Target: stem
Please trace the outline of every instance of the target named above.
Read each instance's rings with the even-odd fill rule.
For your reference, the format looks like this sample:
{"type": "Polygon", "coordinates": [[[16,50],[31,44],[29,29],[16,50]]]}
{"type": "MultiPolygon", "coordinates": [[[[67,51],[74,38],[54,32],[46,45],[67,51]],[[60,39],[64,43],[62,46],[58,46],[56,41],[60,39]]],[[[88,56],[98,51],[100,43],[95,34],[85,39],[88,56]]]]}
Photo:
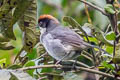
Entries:
{"type": "MultiPolygon", "coordinates": [[[[85,3],[85,11],[88,18],[88,21],[91,25],[92,23],[89,13],[87,5],[85,3]]],[[[83,0],[85,1],[87,0],[83,0]]]]}
{"type": "Polygon", "coordinates": [[[47,76],[43,76],[45,77],[41,77],[37,80],[43,80],[47,78],[47,76]]]}
{"type": "MultiPolygon", "coordinates": [[[[113,5],[113,7],[116,12],[115,11],[115,14],[109,14],[109,16],[108,17],[111,23],[111,25],[113,29],[113,30],[117,36],[119,34],[118,30],[117,21],[117,11],[115,9],[115,8],[114,4],[113,4],[114,0],[106,0],[107,4],[109,4],[113,5]]],[[[113,56],[114,58],[116,51],[115,53],[116,47],[116,41],[118,44],[119,38],[117,38],[114,40],[114,45],[113,56]]],[[[116,71],[117,70],[117,66],[118,65],[114,64],[115,66],[116,71]]]]}
{"type": "Polygon", "coordinates": [[[91,67],[81,62],[77,61],[77,63],[75,60],[69,60],[69,62],[71,62],[75,63],[76,62],[76,65],[77,64],[87,68],[89,68],[91,67]]]}
{"type": "Polygon", "coordinates": [[[77,0],[81,2],[82,2],[95,9],[99,11],[104,15],[108,16],[108,14],[104,11],[105,10],[101,8],[95,5],[94,5],[91,3],[87,1],[83,0],[77,0]]]}
{"type": "Polygon", "coordinates": [[[54,73],[39,73],[39,75],[49,75],[58,76],[62,77],[62,75],[54,73]]]}
{"type": "MultiPolygon", "coordinates": [[[[33,69],[46,68],[72,68],[72,66],[68,66],[56,65],[41,65],[37,66],[34,66],[28,67],[17,69],[15,70],[29,70],[33,69]]],[[[110,74],[99,71],[92,69],[81,67],[77,67],[75,68],[81,71],[82,69],[83,71],[90,72],[96,74],[102,75],[106,77],[115,78],[114,75],[110,75],[110,74]]],[[[120,79],[120,78],[118,78],[116,79],[120,79]]]]}
{"type": "Polygon", "coordinates": [[[45,56],[49,54],[46,52],[34,60],[39,60],[40,58],[45,56]]]}
{"type": "Polygon", "coordinates": [[[44,68],[62,68],[62,65],[41,65],[37,66],[33,66],[22,68],[16,70],[24,70],[22,71],[27,70],[35,69],[44,68]]]}

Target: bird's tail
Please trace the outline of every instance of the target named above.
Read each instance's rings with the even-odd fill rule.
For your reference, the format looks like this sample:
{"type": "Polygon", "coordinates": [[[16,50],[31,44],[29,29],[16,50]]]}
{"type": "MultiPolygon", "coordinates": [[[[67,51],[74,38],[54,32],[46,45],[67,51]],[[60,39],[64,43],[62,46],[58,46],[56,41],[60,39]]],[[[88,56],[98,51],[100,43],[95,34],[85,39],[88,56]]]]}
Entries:
{"type": "Polygon", "coordinates": [[[110,54],[107,52],[103,49],[98,46],[92,45],[88,43],[82,43],[85,45],[90,47],[91,48],[96,48],[104,52],[104,54],[110,54]]]}

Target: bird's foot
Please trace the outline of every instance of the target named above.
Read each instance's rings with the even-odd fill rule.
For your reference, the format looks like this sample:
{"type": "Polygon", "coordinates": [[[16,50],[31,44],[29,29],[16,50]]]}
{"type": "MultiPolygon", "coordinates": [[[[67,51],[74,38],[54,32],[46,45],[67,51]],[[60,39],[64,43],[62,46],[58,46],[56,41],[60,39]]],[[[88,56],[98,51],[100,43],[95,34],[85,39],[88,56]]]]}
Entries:
{"type": "Polygon", "coordinates": [[[56,62],[55,65],[56,65],[60,64],[61,60],[60,60],[56,62]]]}

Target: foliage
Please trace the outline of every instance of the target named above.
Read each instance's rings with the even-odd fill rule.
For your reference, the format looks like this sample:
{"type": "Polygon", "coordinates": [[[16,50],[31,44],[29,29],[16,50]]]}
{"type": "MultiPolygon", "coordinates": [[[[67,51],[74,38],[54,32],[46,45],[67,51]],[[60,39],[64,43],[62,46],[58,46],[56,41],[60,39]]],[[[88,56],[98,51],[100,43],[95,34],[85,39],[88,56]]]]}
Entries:
{"type": "Polygon", "coordinates": [[[119,22],[120,6],[120,2],[117,0],[63,0],[0,0],[0,69],[1,67],[0,74],[0,79],[3,80],[38,80],[36,79],[43,80],[80,80],[95,79],[95,77],[94,73],[102,75],[103,76],[97,76],[98,80],[109,80],[114,78],[120,78],[120,65],[119,67],[120,61],[120,40],[119,42],[120,37],[119,33],[120,27],[119,22]],[[68,26],[81,36],[83,37],[85,41],[95,46],[99,46],[99,48],[97,49],[90,49],[85,51],[83,50],[80,55],[77,59],[77,63],[75,60],[66,61],[61,63],[63,65],[51,65],[55,63],[55,60],[46,54],[46,52],[42,45],[40,43],[39,39],[40,33],[39,29],[35,28],[37,27],[37,20],[41,14],[50,14],[54,16],[60,21],[62,25],[68,26]],[[73,64],[75,66],[76,70],[73,68],[73,64]],[[107,54],[102,54],[104,53],[109,53],[107,54]],[[73,63],[76,62],[75,64],[73,63]],[[88,73],[85,72],[87,71],[88,73]],[[90,73],[92,72],[93,74],[90,73]]]}
{"type": "Polygon", "coordinates": [[[3,80],[36,80],[30,76],[26,73],[22,71],[8,70],[0,70],[0,76],[1,78],[0,79],[3,80]],[[6,76],[7,76],[7,77],[6,78],[6,76]]]}

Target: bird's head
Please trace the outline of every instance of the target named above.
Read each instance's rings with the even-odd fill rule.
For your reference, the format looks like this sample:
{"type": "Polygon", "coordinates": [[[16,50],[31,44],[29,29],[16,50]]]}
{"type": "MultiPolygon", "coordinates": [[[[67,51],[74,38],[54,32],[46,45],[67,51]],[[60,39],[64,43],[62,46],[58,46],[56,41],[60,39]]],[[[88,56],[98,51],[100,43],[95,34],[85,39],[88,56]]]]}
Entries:
{"type": "Polygon", "coordinates": [[[48,28],[50,25],[50,23],[59,24],[59,21],[54,17],[50,15],[48,15],[44,14],[46,15],[41,15],[38,20],[38,26],[42,28],[48,28]]]}

